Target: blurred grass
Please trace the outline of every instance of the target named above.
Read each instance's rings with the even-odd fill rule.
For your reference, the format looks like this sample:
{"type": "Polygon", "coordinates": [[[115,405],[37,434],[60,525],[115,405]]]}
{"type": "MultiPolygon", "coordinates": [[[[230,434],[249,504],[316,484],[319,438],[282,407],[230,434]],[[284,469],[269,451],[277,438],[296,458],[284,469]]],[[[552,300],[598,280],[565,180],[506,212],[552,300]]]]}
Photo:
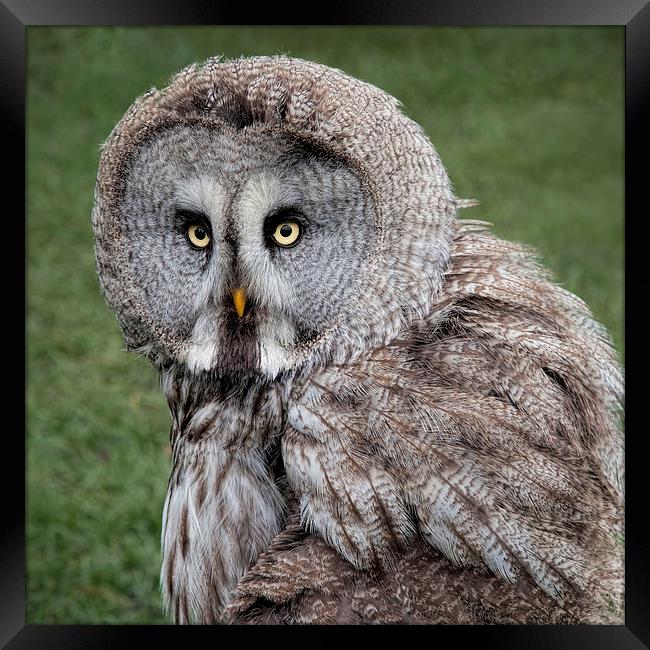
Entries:
{"type": "Polygon", "coordinates": [[[585,299],[623,352],[623,28],[28,28],[28,276],[28,416],[27,619],[29,623],[161,623],[158,586],[160,522],[168,469],[168,413],[149,363],[125,353],[117,323],[100,296],[96,279],[90,216],[99,146],[133,99],[189,63],[221,52],[227,56],[284,53],[328,64],[373,83],[401,99],[406,113],[423,125],[451,175],[457,196],[480,199],[480,207],[465,211],[462,216],[490,220],[499,235],[534,245],[559,282],[585,299]]]}

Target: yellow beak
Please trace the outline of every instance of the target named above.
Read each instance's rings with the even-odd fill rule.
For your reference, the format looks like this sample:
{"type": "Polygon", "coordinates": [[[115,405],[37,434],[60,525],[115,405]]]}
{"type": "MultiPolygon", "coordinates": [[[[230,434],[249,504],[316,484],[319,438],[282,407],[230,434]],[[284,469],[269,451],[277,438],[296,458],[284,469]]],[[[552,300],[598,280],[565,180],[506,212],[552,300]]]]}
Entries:
{"type": "Polygon", "coordinates": [[[244,290],[240,288],[231,291],[236,312],[239,318],[243,317],[246,301],[246,296],[244,290]]]}

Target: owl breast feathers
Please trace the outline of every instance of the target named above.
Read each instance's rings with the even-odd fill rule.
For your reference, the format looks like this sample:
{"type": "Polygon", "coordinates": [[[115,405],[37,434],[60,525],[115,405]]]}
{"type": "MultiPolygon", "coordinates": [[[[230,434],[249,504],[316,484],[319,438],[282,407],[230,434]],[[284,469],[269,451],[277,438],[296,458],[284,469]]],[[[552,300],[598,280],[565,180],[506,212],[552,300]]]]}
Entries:
{"type": "Polygon", "coordinates": [[[621,431],[623,377],[609,338],[580,299],[554,284],[529,250],[491,235],[488,224],[456,217],[467,202],[455,197],[441,160],[420,127],[402,113],[396,100],[377,88],[324,66],[282,56],[221,62],[215,58],[180,72],[163,91],[154,90],[135,101],[102,148],[93,215],[99,282],[119,321],[128,347],[147,356],[158,369],[171,413],[172,468],[163,515],[161,582],[165,607],[176,622],[341,623],[593,623],[622,621],[623,443],[621,431]]]}

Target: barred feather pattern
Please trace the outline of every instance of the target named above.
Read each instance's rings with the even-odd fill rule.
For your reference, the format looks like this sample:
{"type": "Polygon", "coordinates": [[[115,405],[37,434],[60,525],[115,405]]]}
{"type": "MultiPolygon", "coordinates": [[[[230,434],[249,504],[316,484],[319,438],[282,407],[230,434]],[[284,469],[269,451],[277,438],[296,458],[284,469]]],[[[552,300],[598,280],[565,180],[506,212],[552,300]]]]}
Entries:
{"type": "Polygon", "coordinates": [[[281,425],[280,389],[245,381],[235,386],[206,374],[199,376],[186,373],[177,366],[163,370],[162,385],[172,413],[171,443],[172,447],[172,466],[163,514],[161,586],[164,607],[176,623],[215,623],[237,582],[261,551],[265,550],[283,525],[285,501],[273,474],[273,451],[281,425]]]}
{"type": "MultiPolygon", "coordinates": [[[[357,618],[382,622],[612,622],[622,607],[622,556],[615,538],[622,533],[622,438],[619,427],[622,375],[610,342],[582,302],[550,281],[527,249],[492,236],[484,223],[457,221],[451,263],[433,311],[390,343],[344,364],[315,369],[280,383],[222,392],[211,410],[195,405],[215,403],[215,380],[186,378],[167,390],[177,432],[170,490],[177,489],[180,465],[194,467],[190,487],[182,489],[181,509],[206,488],[198,519],[180,536],[177,524],[166,524],[165,547],[177,549],[196,543],[182,572],[167,558],[162,568],[171,584],[166,597],[178,621],[213,622],[220,615],[233,622],[353,622],[357,618]],[[419,594],[412,602],[377,612],[372,603],[410,588],[419,594]],[[280,443],[286,479],[273,476],[266,459],[273,442],[280,443]],[[213,479],[224,467],[227,457],[237,488],[213,479]],[[205,594],[192,590],[192,570],[204,581],[205,594]],[[290,500],[295,499],[294,518],[286,525],[290,500]],[[272,583],[264,572],[276,564],[272,583]],[[222,456],[207,450],[217,444],[222,456]],[[194,407],[178,407],[188,398],[194,407]],[[434,583],[421,584],[427,574],[434,583]]],[[[168,505],[166,522],[185,521],[183,516],[170,517],[168,505]]]]}
{"type": "Polygon", "coordinates": [[[528,248],[493,237],[485,223],[457,219],[458,211],[473,202],[455,197],[441,159],[420,127],[401,112],[399,101],[374,86],[320,64],[284,57],[253,57],[221,62],[217,57],[181,71],[164,90],[153,89],[135,101],[102,147],[93,212],[98,276],[104,295],[118,317],[127,347],[147,357],[159,369],[172,416],[172,467],[163,517],[161,586],[167,610],[177,623],[250,622],[508,622],[530,623],[621,622],[623,586],[622,551],[623,509],[622,371],[607,334],[580,299],[553,283],[528,248]],[[310,185],[298,174],[286,178],[301,190],[292,200],[305,201],[311,189],[329,227],[344,219],[352,246],[332,247],[333,230],[312,228],[326,254],[306,266],[295,264],[280,284],[268,248],[255,238],[268,216],[271,181],[249,185],[289,141],[297,144],[293,167],[313,158],[329,162],[310,185]],[[192,255],[173,217],[191,193],[215,228],[214,256],[192,255]],[[229,289],[246,282],[253,306],[243,319],[234,313],[229,289]],[[325,277],[349,281],[350,292],[342,296],[321,281],[325,277]],[[277,300],[278,288],[296,286],[290,305],[277,300]],[[323,187],[339,201],[323,204],[323,187]],[[333,311],[321,323],[316,306],[333,311]],[[177,167],[184,155],[195,162],[177,167]]]}
{"type": "Polygon", "coordinates": [[[560,605],[581,596],[621,603],[622,558],[615,541],[622,528],[622,440],[619,423],[623,376],[604,330],[596,325],[584,303],[549,281],[526,248],[496,239],[478,222],[458,222],[452,259],[439,300],[430,314],[388,345],[350,363],[320,370],[292,391],[282,449],[288,479],[300,497],[302,521],[307,530],[317,533],[358,570],[391,566],[419,535],[457,567],[485,567],[503,580],[514,583],[526,576],[560,605]]]}
{"type": "Polygon", "coordinates": [[[411,546],[399,556],[389,570],[380,567],[367,571],[356,570],[319,537],[305,533],[297,515],[292,523],[276,537],[270,547],[241,581],[223,615],[224,622],[239,624],[407,624],[562,624],[620,622],[615,616],[601,612],[588,601],[575,599],[561,606],[530,581],[523,579],[514,584],[501,580],[480,567],[465,568],[455,566],[421,538],[415,538],[411,546]]]}

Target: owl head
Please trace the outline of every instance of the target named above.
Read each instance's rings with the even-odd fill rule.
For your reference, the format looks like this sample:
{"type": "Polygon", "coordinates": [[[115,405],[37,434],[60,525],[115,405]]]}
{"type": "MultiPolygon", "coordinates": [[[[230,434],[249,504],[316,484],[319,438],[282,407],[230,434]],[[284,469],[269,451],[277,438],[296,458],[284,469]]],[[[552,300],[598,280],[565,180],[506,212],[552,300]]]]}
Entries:
{"type": "Polygon", "coordinates": [[[451,223],[461,202],[453,196],[449,179],[432,145],[417,124],[401,113],[398,102],[380,89],[325,66],[285,57],[260,57],[221,62],[215,58],[181,71],[162,92],[155,88],[134,102],[102,147],[93,214],[99,277],[106,299],[117,314],[128,347],[148,356],[156,365],[183,364],[189,372],[256,373],[270,378],[315,363],[343,360],[386,341],[432,304],[449,258],[451,223]]]}

